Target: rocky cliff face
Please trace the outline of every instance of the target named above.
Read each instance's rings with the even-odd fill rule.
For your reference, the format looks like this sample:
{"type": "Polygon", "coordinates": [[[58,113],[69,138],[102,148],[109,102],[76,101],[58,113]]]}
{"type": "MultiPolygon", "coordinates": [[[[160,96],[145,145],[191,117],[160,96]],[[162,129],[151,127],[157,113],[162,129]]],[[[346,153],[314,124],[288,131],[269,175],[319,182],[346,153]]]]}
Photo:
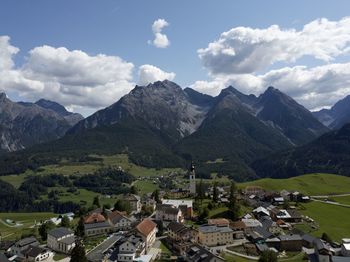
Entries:
{"type": "Polygon", "coordinates": [[[5,93],[0,93],[0,144],[1,152],[15,151],[29,147],[36,144],[45,142],[62,137],[68,129],[72,127],[72,124],[76,123],[76,120],[72,121],[69,118],[76,114],[74,114],[67,112],[66,117],[48,108],[45,108],[37,104],[19,102],[19,104],[8,99],[5,93]]]}

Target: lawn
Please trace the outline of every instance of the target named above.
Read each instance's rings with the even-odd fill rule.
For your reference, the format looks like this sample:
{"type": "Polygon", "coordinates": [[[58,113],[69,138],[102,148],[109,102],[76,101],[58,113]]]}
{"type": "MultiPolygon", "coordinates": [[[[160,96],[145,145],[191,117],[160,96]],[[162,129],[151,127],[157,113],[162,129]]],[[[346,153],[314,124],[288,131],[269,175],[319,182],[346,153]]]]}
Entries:
{"type": "Polygon", "coordinates": [[[64,254],[56,253],[53,258],[54,261],[58,261],[63,259],[67,257],[68,256],[64,254]]]}
{"type": "Polygon", "coordinates": [[[11,184],[16,188],[19,188],[22,183],[27,175],[28,174],[23,174],[19,175],[14,175],[0,176],[0,179],[11,184]]]}
{"type": "Polygon", "coordinates": [[[148,193],[154,192],[155,190],[159,188],[158,184],[154,184],[153,181],[149,180],[137,180],[134,185],[138,188],[140,196],[141,195],[148,193]]]}
{"type": "Polygon", "coordinates": [[[323,232],[327,233],[334,241],[339,241],[343,238],[350,238],[350,208],[342,207],[328,204],[319,202],[311,202],[304,205],[306,209],[304,210],[300,210],[303,214],[308,216],[315,220],[319,224],[319,228],[311,233],[319,238],[323,232]]]}
{"type": "Polygon", "coordinates": [[[279,191],[283,189],[290,190],[295,190],[303,193],[309,195],[328,195],[346,193],[350,193],[350,178],[342,176],[329,174],[309,174],[307,175],[300,176],[287,179],[274,179],[268,178],[239,184],[239,187],[243,189],[247,186],[251,186],[253,185],[260,186],[266,190],[279,191]]]}
{"type": "Polygon", "coordinates": [[[19,237],[24,233],[28,233],[34,229],[30,228],[36,223],[38,223],[41,221],[58,216],[53,213],[0,213],[0,232],[3,238],[6,239],[14,239],[19,237]],[[12,220],[22,225],[19,226],[10,226],[10,224],[5,222],[8,219],[12,220]]]}

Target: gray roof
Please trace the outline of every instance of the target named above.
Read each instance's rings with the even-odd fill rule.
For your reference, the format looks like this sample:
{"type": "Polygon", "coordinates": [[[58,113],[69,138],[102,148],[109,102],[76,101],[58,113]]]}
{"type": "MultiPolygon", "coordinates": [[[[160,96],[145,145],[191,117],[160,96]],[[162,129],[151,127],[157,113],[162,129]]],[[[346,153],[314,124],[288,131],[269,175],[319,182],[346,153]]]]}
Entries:
{"type": "Polygon", "coordinates": [[[292,234],[288,235],[280,235],[279,237],[281,241],[295,241],[302,240],[301,236],[297,234],[292,234]]]}
{"type": "Polygon", "coordinates": [[[33,257],[34,258],[43,253],[47,251],[48,250],[37,246],[30,246],[26,252],[25,254],[30,257],[33,257]]]}
{"type": "Polygon", "coordinates": [[[60,228],[56,228],[49,231],[48,234],[56,238],[60,238],[71,234],[73,233],[73,231],[67,228],[63,227],[58,227],[60,228]]]}
{"type": "Polygon", "coordinates": [[[226,226],[207,225],[203,225],[199,227],[198,230],[203,233],[212,233],[216,232],[227,233],[232,232],[234,231],[230,228],[226,226]]]}
{"type": "Polygon", "coordinates": [[[350,260],[350,258],[348,257],[334,256],[332,256],[332,262],[349,262],[350,260]]]}
{"type": "Polygon", "coordinates": [[[303,240],[310,243],[314,243],[314,242],[317,238],[308,234],[304,234],[302,237],[302,241],[303,240]]]}
{"type": "Polygon", "coordinates": [[[2,253],[0,253],[0,262],[10,262],[6,256],[2,253]]]}
{"type": "Polygon", "coordinates": [[[59,241],[61,243],[65,243],[63,244],[69,245],[75,242],[75,236],[72,236],[64,238],[59,241]]]}
{"type": "Polygon", "coordinates": [[[15,244],[18,245],[19,247],[23,247],[29,245],[39,245],[39,243],[35,237],[29,237],[25,238],[21,240],[20,240],[15,244]]]}
{"type": "Polygon", "coordinates": [[[85,230],[88,229],[100,228],[104,228],[111,227],[111,226],[108,221],[106,221],[97,223],[84,224],[85,230]]]}

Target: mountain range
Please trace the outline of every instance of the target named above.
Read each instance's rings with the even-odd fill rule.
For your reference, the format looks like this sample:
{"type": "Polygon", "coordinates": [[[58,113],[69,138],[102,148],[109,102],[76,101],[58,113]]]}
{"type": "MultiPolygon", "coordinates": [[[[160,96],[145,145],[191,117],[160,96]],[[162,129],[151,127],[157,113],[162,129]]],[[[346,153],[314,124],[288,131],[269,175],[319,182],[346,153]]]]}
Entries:
{"type": "Polygon", "coordinates": [[[346,96],[345,98],[339,101],[333,106],[329,109],[323,109],[319,111],[313,112],[314,116],[321,122],[328,127],[334,130],[339,129],[344,125],[350,122],[350,96],[346,96]]]}
{"type": "Polygon", "coordinates": [[[35,103],[21,102],[16,103],[8,99],[5,93],[0,93],[0,152],[16,151],[22,149],[41,143],[57,139],[63,136],[66,132],[69,129],[83,118],[80,114],[71,113],[65,110],[64,107],[54,102],[46,100],[40,100],[35,103]]]}
{"type": "Polygon", "coordinates": [[[35,155],[35,165],[56,161],[63,156],[76,158],[93,153],[109,154],[116,153],[127,153],[132,161],[137,164],[150,167],[171,167],[186,166],[191,160],[197,163],[197,172],[203,176],[207,176],[211,173],[228,174],[239,181],[257,178],[257,173],[251,166],[256,160],[282,150],[287,150],[310,142],[329,131],[312,113],[288,96],[277,89],[270,87],[260,96],[243,94],[231,86],[222,90],[218,96],[214,97],[200,93],[190,88],[183,89],[173,82],[166,80],[143,86],[137,86],[128,94],[112,105],[84,119],[68,112],[59,104],[44,100],[33,103],[14,103],[19,107],[36,108],[55,116],[61,125],[50,125],[49,130],[56,130],[47,140],[54,140],[0,158],[0,173],[11,173],[8,167],[1,168],[2,164],[16,158],[17,171],[33,166],[30,156],[35,155]],[[79,120],[78,124],[72,125],[79,120]]]}

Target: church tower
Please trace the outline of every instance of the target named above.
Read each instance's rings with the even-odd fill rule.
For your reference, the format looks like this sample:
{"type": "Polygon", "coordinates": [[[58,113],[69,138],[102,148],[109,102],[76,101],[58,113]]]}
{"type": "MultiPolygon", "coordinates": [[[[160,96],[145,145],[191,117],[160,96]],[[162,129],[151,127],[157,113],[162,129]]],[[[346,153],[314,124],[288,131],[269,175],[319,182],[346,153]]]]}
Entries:
{"type": "Polygon", "coordinates": [[[190,194],[195,195],[196,193],[196,187],[195,172],[195,168],[193,163],[192,161],[189,177],[190,182],[190,186],[189,188],[190,194]]]}

